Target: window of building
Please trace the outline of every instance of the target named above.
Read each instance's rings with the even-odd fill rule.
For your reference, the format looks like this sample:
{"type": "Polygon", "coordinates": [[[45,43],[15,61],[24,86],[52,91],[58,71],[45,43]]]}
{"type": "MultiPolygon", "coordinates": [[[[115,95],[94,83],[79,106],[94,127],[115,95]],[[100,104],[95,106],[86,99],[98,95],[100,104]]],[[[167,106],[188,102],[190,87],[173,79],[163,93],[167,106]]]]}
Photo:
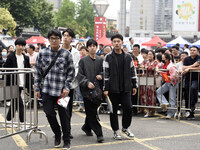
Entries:
{"type": "Polygon", "coordinates": [[[140,33],[136,33],[136,37],[140,37],[140,33]]]}

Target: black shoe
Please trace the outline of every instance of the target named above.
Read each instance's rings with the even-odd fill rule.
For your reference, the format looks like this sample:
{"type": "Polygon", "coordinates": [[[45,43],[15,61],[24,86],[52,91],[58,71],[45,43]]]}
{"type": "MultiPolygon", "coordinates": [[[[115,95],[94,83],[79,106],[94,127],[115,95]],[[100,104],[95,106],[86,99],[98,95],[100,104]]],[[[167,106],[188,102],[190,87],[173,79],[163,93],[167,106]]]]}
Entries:
{"type": "Polygon", "coordinates": [[[70,150],[70,143],[64,142],[63,149],[66,150],[70,150]]]}
{"type": "Polygon", "coordinates": [[[55,136],[54,147],[57,148],[61,146],[61,136],[55,136]]]}
{"type": "Polygon", "coordinates": [[[193,113],[189,113],[191,114],[187,117],[185,118],[188,120],[194,120],[195,118],[194,114],[193,113]]]}
{"type": "Polygon", "coordinates": [[[93,136],[93,133],[90,131],[89,131],[86,129],[85,128],[83,125],[81,129],[85,132],[87,136],[93,136]]]}
{"type": "Polygon", "coordinates": [[[70,139],[73,139],[73,137],[71,133],[70,135],[70,139]]]}
{"type": "Polygon", "coordinates": [[[102,143],[104,140],[103,136],[97,136],[97,141],[98,143],[102,143]]]}

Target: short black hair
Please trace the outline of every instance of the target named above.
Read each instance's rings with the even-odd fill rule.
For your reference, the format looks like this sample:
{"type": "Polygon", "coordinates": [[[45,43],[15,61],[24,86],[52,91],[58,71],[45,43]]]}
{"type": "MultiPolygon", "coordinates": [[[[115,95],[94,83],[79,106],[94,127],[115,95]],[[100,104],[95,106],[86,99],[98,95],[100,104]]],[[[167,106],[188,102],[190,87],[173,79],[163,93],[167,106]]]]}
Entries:
{"type": "Polygon", "coordinates": [[[116,34],[111,37],[111,41],[112,41],[116,38],[118,38],[122,40],[123,42],[123,36],[120,34],[116,34]]]}
{"type": "Polygon", "coordinates": [[[185,54],[188,56],[188,52],[185,51],[181,53],[182,54],[180,55],[185,54]]]}
{"type": "Polygon", "coordinates": [[[148,50],[144,48],[142,48],[141,50],[141,54],[142,53],[148,54],[148,50]]]}
{"type": "Polygon", "coordinates": [[[55,29],[51,30],[48,32],[48,39],[50,39],[50,36],[54,35],[55,36],[59,36],[60,40],[62,37],[61,32],[59,30],[55,29]]]}
{"type": "Polygon", "coordinates": [[[178,43],[176,43],[176,46],[180,47],[180,44],[178,43]]]}
{"type": "Polygon", "coordinates": [[[157,54],[156,57],[160,63],[162,60],[162,55],[161,54],[157,54]]]}
{"type": "Polygon", "coordinates": [[[79,49],[82,50],[80,49],[85,49],[88,53],[88,51],[87,47],[83,46],[79,49]]]}
{"type": "Polygon", "coordinates": [[[140,50],[140,45],[138,44],[134,44],[133,47],[138,47],[140,50]]]}
{"type": "Polygon", "coordinates": [[[158,42],[156,43],[162,45],[161,42],[158,42]]]}
{"type": "Polygon", "coordinates": [[[69,32],[67,33],[73,38],[75,38],[75,34],[73,30],[69,28],[68,28],[62,32],[62,34],[63,36],[65,32],[69,32]]]}
{"type": "Polygon", "coordinates": [[[184,44],[184,47],[189,48],[189,45],[188,44],[184,44]]]}
{"type": "Polygon", "coordinates": [[[190,49],[192,48],[196,48],[199,53],[200,51],[198,47],[194,45],[195,46],[191,46],[190,49]]]}
{"type": "Polygon", "coordinates": [[[103,44],[99,44],[99,46],[104,47],[104,45],[103,44]]]}
{"type": "Polygon", "coordinates": [[[130,36],[129,41],[131,41],[132,37],[131,38],[130,36]]]}
{"type": "Polygon", "coordinates": [[[29,46],[32,50],[33,48],[33,52],[35,50],[35,46],[31,44],[29,46]]]}
{"type": "Polygon", "coordinates": [[[179,50],[179,47],[177,46],[172,46],[172,48],[176,48],[174,49],[179,50]]]}
{"type": "Polygon", "coordinates": [[[165,49],[164,48],[160,48],[159,50],[158,48],[158,52],[161,52],[163,55],[165,53],[165,49]]]}
{"type": "Polygon", "coordinates": [[[98,44],[94,39],[89,39],[86,44],[86,46],[87,48],[93,44],[93,46],[94,44],[97,48],[98,44]]]}
{"type": "Polygon", "coordinates": [[[19,45],[26,46],[26,43],[25,39],[21,38],[19,38],[15,41],[15,45],[19,45]]]}

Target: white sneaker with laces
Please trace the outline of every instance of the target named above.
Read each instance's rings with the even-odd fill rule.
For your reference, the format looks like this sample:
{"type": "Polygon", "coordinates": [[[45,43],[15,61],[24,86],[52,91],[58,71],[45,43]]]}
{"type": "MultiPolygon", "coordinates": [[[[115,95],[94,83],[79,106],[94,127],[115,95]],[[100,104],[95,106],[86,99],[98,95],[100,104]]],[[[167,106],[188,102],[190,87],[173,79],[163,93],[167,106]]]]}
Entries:
{"type": "Polygon", "coordinates": [[[169,115],[168,116],[167,114],[166,119],[171,119],[173,117],[169,115]]]}
{"type": "Polygon", "coordinates": [[[117,140],[121,140],[122,138],[119,132],[119,130],[115,131],[114,132],[114,137],[113,138],[117,140]]]}
{"type": "Polygon", "coordinates": [[[123,134],[124,133],[127,137],[131,138],[134,138],[134,134],[128,129],[121,128],[123,129],[121,130],[123,134]]]}
{"type": "MultiPolygon", "coordinates": [[[[12,128],[12,121],[6,121],[6,127],[11,128],[12,128]]],[[[17,127],[16,123],[15,125],[13,121],[13,128],[17,128],[17,127]]]]}

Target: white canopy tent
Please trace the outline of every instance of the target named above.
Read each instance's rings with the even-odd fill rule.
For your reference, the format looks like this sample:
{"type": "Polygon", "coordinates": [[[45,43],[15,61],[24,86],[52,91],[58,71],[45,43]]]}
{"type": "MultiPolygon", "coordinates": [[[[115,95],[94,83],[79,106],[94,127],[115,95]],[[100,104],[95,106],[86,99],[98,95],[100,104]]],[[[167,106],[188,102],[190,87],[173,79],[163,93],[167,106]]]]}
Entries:
{"type": "Polygon", "coordinates": [[[179,46],[183,48],[185,43],[186,44],[191,45],[191,43],[186,40],[181,36],[180,36],[175,39],[171,41],[166,44],[166,47],[171,47],[177,44],[178,43],[181,45],[179,46]]]}

